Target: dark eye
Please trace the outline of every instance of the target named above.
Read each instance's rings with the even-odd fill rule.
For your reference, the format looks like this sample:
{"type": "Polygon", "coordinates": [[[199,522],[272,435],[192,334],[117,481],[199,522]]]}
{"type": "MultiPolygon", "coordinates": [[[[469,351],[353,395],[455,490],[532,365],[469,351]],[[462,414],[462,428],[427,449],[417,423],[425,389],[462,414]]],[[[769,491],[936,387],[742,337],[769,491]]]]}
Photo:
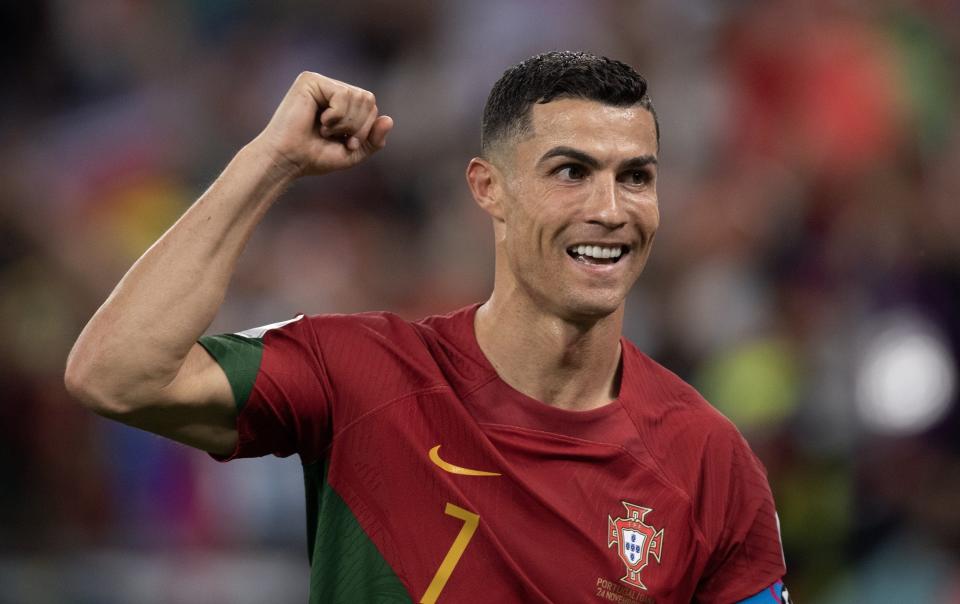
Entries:
{"type": "Polygon", "coordinates": [[[634,169],[626,172],[623,177],[623,180],[630,184],[637,185],[647,185],[651,180],[651,175],[648,170],[640,169],[634,169]]]}
{"type": "Polygon", "coordinates": [[[581,180],[586,177],[587,173],[585,168],[578,164],[566,164],[556,169],[554,173],[566,180],[581,180]]]}

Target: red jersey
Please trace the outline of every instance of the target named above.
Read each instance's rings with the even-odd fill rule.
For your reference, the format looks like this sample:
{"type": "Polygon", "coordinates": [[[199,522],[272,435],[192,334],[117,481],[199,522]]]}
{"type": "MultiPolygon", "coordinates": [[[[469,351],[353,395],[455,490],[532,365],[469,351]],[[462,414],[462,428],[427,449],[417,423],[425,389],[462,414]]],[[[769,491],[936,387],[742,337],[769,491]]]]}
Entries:
{"type": "Polygon", "coordinates": [[[473,327],[476,306],[411,324],[389,313],[307,317],[242,334],[204,338],[200,341],[225,369],[238,402],[238,445],[231,457],[300,454],[305,469],[311,570],[311,602],[635,602],[639,603],[736,602],[767,588],[785,573],[773,502],[764,470],[735,427],[686,384],[622,338],[622,380],[618,399],[602,407],[582,412],[562,410],[525,396],[502,381],[477,344],[473,327]]]}

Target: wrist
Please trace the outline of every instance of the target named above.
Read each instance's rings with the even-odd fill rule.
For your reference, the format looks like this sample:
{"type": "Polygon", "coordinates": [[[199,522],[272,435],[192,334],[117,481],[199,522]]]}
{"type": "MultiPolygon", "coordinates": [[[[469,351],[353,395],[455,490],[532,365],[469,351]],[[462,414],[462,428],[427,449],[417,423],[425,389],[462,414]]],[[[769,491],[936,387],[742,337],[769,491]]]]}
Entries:
{"type": "Polygon", "coordinates": [[[277,184],[287,185],[303,174],[303,167],[293,161],[267,142],[258,136],[244,146],[238,154],[255,163],[260,167],[266,179],[277,184]]]}

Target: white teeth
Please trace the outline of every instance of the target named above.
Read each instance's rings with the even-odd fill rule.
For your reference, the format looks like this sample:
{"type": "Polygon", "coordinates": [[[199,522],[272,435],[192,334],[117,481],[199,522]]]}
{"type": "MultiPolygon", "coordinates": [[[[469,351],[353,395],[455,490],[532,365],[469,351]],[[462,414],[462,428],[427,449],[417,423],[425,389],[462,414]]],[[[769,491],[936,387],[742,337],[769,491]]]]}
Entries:
{"type": "Polygon", "coordinates": [[[606,247],[586,245],[578,245],[570,248],[571,252],[577,255],[585,256],[600,259],[618,258],[622,255],[623,251],[621,246],[606,247]]]}

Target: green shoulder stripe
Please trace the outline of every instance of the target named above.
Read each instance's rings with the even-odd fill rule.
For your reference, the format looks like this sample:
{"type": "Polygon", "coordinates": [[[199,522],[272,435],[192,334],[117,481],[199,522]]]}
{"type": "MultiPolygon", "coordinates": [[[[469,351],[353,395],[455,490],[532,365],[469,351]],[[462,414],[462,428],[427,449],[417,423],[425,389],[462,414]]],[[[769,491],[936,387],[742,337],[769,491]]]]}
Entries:
{"type": "Polygon", "coordinates": [[[367,603],[410,604],[412,600],[403,584],[365,532],[345,502],[327,481],[328,466],[323,461],[304,465],[304,472],[307,502],[308,555],[311,563],[310,603],[354,604],[367,603]]]}
{"type": "Polygon", "coordinates": [[[234,334],[221,334],[223,335],[203,336],[198,340],[199,344],[205,348],[223,369],[231,386],[238,412],[242,409],[249,398],[261,364],[263,345],[261,338],[250,338],[234,334]]]}

